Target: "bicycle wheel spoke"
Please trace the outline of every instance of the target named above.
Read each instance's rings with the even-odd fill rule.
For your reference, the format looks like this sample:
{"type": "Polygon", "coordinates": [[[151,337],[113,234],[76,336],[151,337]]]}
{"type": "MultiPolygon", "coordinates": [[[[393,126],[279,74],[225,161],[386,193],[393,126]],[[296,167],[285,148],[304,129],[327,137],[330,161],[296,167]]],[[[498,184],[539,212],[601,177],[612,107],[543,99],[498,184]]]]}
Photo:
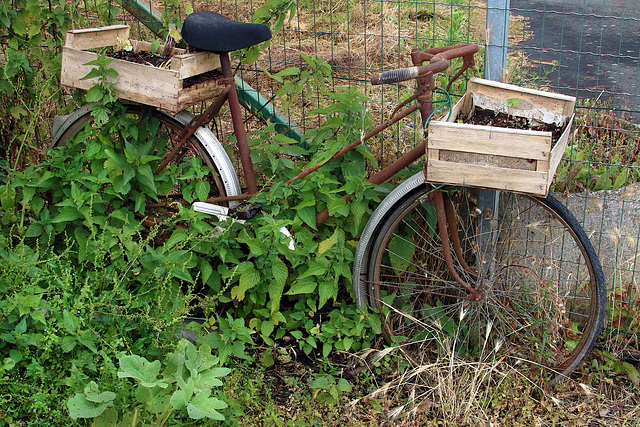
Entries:
{"type": "Polygon", "coordinates": [[[603,286],[600,267],[584,234],[578,227],[561,205],[513,193],[500,193],[498,212],[488,231],[480,236],[473,191],[466,189],[446,189],[453,207],[447,233],[457,232],[457,238],[443,244],[452,245],[453,268],[446,265],[434,204],[429,196],[430,188],[399,201],[380,228],[371,251],[367,282],[371,304],[380,310],[385,334],[390,342],[401,345],[404,352],[418,362],[444,342],[456,342],[454,350],[471,358],[485,356],[498,349],[502,357],[531,361],[534,366],[542,366],[565,373],[574,368],[583,360],[602,324],[603,286]],[[479,294],[469,294],[457,280],[450,268],[479,294]]]}

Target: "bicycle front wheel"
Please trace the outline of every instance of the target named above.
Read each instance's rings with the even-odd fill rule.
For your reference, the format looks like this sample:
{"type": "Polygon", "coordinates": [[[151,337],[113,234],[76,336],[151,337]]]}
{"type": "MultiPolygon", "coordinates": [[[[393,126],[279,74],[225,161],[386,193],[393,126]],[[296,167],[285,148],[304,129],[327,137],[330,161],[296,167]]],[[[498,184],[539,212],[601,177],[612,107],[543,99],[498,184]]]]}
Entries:
{"type": "Polygon", "coordinates": [[[482,228],[479,223],[482,214],[477,205],[477,189],[448,187],[437,190],[427,184],[418,188],[397,202],[381,222],[372,240],[366,282],[369,303],[381,312],[384,335],[391,344],[398,345],[416,365],[426,364],[429,356],[440,351],[445,343],[460,356],[485,360],[504,357],[516,363],[527,362],[532,370],[540,372],[545,380],[553,384],[579,366],[592,348],[603,326],[605,310],[605,285],[599,261],[585,233],[568,210],[552,197],[541,199],[514,193],[499,192],[498,208],[489,228],[482,228]],[[435,191],[441,191],[448,206],[447,237],[442,237],[434,200],[435,191]],[[451,248],[448,267],[442,241],[451,248]],[[474,290],[470,292],[463,284],[474,290]]]}

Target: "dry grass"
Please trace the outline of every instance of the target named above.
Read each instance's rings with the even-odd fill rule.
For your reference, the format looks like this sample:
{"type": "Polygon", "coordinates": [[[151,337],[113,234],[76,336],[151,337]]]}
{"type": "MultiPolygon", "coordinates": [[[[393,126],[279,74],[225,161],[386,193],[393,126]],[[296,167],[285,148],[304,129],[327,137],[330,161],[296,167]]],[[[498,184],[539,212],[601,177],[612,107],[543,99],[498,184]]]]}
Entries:
{"type": "MultiPolygon", "coordinates": [[[[631,426],[636,425],[640,409],[639,389],[622,376],[608,376],[603,372],[582,370],[581,375],[564,381],[552,389],[541,388],[532,383],[528,377],[503,360],[488,357],[485,361],[466,362],[449,352],[431,363],[410,369],[378,387],[366,396],[351,401],[348,410],[355,414],[363,414],[375,402],[385,402],[385,425],[411,426],[424,425],[488,426],[557,425],[631,426]]],[[[398,351],[383,350],[372,355],[388,359],[402,357],[398,351]]]]}

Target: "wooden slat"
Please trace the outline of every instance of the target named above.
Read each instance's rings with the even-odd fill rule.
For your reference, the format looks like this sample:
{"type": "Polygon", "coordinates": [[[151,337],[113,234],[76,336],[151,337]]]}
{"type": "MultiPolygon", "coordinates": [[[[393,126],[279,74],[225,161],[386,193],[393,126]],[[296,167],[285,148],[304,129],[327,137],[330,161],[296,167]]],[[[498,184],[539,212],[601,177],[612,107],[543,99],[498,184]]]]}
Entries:
{"type": "Polygon", "coordinates": [[[441,160],[449,162],[460,163],[462,168],[466,164],[474,164],[504,168],[534,171],[539,170],[546,172],[548,169],[548,162],[540,160],[534,160],[522,158],[510,157],[475,153],[443,150],[433,150],[439,152],[439,156],[436,160],[441,160]]]}
{"type": "Polygon", "coordinates": [[[113,46],[117,44],[118,39],[127,40],[129,36],[129,26],[123,25],[114,25],[110,26],[86,29],[73,30],[67,31],[65,43],[66,47],[77,49],[89,49],[109,46],[113,46]]]}
{"type": "Polygon", "coordinates": [[[201,83],[188,88],[180,90],[178,94],[177,107],[177,111],[183,110],[190,106],[207,100],[211,100],[222,91],[221,87],[217,85],[217,81],[213,80],[207,82],[201,83]]]}
{"type": "Polygon", "coordinates": [[[543,196],[547,195],[547,173],[540,172],[498,168],[489,166],[473,165],[466,164],[462,165],[454,163],[428,159],[426,170],[426,179],[431,182],[480,187],[528,193],[543,196]]]}
{"type": "Polygon", "coordinates": [[[445,122],[430,122],[429,127],[428,144],[430,148],[512,157],[541,160],[548,159],[551,143],[551,132],[533,131],[445,122]]]}
{"type": "Polygon", "coordinates": [[[460,118],[461,120],[465,116],[470,107],[467,105],[468,101],[471,97],[466,94],[454,105],[451,111],[450,118],[446,121],[450,122],[454,122],[460,118]]]}
{"type": "Polygon", "coordinates": [[[199,52],[195,53],[192,53],[177,55],[172,58],[172,69],[179,71],[179,78],[183,79],[217,69],[221,67],[219,55],[209,52],[199,52]]]}
{"type": "Polygon", "coordinates": [[[496,98],[505,100],[515,98],[524,99],[532,103],[535,107],[544,108],[550,111],[568,116],[572,114],[573,108],[575,104],[576,98],[569,96],[533,89],[497,82],[476,78],[472,78],[468,85],[468,92],[474,92],[479,93],[496,98]]]}
{"type": "Polygon", "coordinates": [[[440,151],[436,149],[432,148],[427,148],[426,151],[426,156],[428,159],[432,159],[437,160],[440,158],[440,151]]]}
{"type": "Polygon", "coordinates": [[[550,159],[550,165],[549,169],[550,173],[551,181],[564,154],[568,143],[569,135],[571,131],[574,116],[572,116],[565,130],[559,139],[556,143],[551,152],[550,159]]]}

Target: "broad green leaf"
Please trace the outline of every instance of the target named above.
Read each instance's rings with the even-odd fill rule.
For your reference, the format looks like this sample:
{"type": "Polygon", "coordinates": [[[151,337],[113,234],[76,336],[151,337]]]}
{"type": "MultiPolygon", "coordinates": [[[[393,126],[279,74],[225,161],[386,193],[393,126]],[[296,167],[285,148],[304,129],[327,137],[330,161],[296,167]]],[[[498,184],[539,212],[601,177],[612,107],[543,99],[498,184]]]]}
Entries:
{"type": "Polygon", "coordinates": [[[31,318],[45,325],[47,324],[46,319],[44,313],[40,310],[36,309],[31,311],[31,318]]]}
{"type": "Polygon", "coordinates": [[[342,392],[348,392],[352,391],[352,387],[350,383],[345,379],[341,377],[338,381],[337,385],[337,389],[342,392]]]}
{"type": "MultiPolygon", "coordinates": [[[[293,207],[298,211],[299,211],[304,208],[309,207],[315,207],[316,203],[316,199],[313,193],[306,193],[303,198],[302,202],[293,207]]],[[[315,218],[315,208],[313,214],[315,218]]]]}
{"type": "Polygon", "coordinates": [[[367,209],[367,205],[366,202],[360,201],[356,201],[351,203],[351,210],[353,214],[354,227],[356,231],[360,231],[360,226],[362,219],[366,213],[367,209]]]}
{"type": "Polygon", "coordinates": [[[83,215],[75,208],[69,207],[65,207],[50,221],[53,223],[72,222],[83,217],[83,215]]]}
{"type": "Polygon", "coordinates": [[[280,303],[281,299],[289,273],[286,265],[281,259],[277,258],[273,262],[271,267],[274,280],[268,287],[269,296],[272,304],[271,311],[273,313],[279,310],[280,303]]]}
{"type": "Polygon", "coordinates": [[[238,237],[238,242],[246,244],[249,248],[250,253],[251,257],[258,257],[264,254],[266,248],[262,240],[257,237],[251,236],[247,233],[246,229],[243,229],[238,237]]]}
{"type": "Polygon", "coordinates": [[[174,409],[179,410],[185,409],[191,397],[189,394],[189,397],[184,389],[179,389],[174,392],[170,398],[170,402],[174,409]]]}
{"type": "Polygon", "coordinates": [[[210,189],[210,185],[208,181],[202,180],[198,180],[196,183],[196,192],[197,198],[201,201],[206,201],[209,195],[210,189]]]}
{"type": "Polygon", "coordinates": [[[259,272],[253,268],[246,271],[241,274],[239,282],[240,287],[245,291],[250,289],[257,285],[260,281],[261,276],[260,276],[259,272]]]}
{"type": "Polygon", "coordinates": [[[65,309],[63,312],[63,325],[68,332],[72,334],[75,334],[80,325],[80,320],[72,313],[65,309]]]}
{"type": "Polygon", "coordinates": [[[297,67],[289,67],[279,72],[274,76],[283,77],[295,76],[300,74],[300,69],[297,67]]]}
{"type": "Polygon", "coordinates": [[[332,381],[330,381],[328,377],[323,376],[315,379],[308,386],[312,389],[320,389],[327,390],[330,388],[332,381]]]}
{"type": "Polygon", "coordinates": [[[19,309],[19,315],[23,316],[32,312],[34,308],[38,306],[42,298],[42,294],[28,294],[24,295],[19,293],[16,297],[18,309],[19,309]]]}
{"type": "Polygon", "coordinates": [[[137,355],[124,355],[119,358],[120,369],[117,373],[118,378],[133,378],[139,381],[143,387],[151,388],[157,386],[163,388],[167,388],[169,385],[162,380],[157,378],[161,368],[161,363],[157,360],[153,362],[150,362],[146,359],[137,355]]]}
{"type": "Polygon", "coordinates": [[[329,202],[328,207],[329,213],[331,217],[337,216],[341,216],[345,217],[349,215],[349,207],[346,201],[340,197],[329,202]]]}
{"type": "Polygon", "coordinates": [[[96,68],[91,68],[91,69],[88,74],[87,74],[79,80],[86,80],[94,78],[98,78],[102,76],[101,75],[100,71],[96,68]]]}
{"type": "Polygon", "coordinates": [[[316,289],[317,283],[313,280],[307,279],[303,281],[298,281],[294,283],[290,289],[286,294],[288,295],[307,294],[312,293],[316,289]]]}
{"type": "Polygon", "coordinates": [[[227,408],[227,404],[219,399],[213,397],[209,397],[211,391],[205,390],[197,394],[187,405],[187,410],[190,418],[195,419],[200,419],[207,418],[223,421],[225,417],[216,410],[227,408]]]}
{"type": "Polygon", "coordinates": [[[160,48],[161,42],[160,40],[156,40],[151,44],[150,49],[150,51],[153,53],[157,53],[159,46],[160,48]]]}
{"type": "Polygon", "coordinates": [[[400,271],[406,270],[409,266],[415,252],[415,245],[406,239],[399,236],[394,236],[390,241],[388,246],[390,262],[392,267],[397,270],[400,271]]]}
{"type": "Polygon", "coordinates": [[[322,307],[329,299],[337,297],[338,288],[338,284],[336,280],[329,280],[319,284],[318,287],[319,298],[318,303],[318,308],[322,307]]]}
{"type": "Polygon", "coordinates": [[[344,351],[349,351],[354,341],[354,339],[350,337],[344,337],[342,341],[344,351]]]}
{"type": "Polygon", "coordinates": [[[336,231],[331,236],[320,243],[318,247],[318,252],[319,254],[323,254],[329,250],[338,242],[339,238],[337,231],[336,231]]]}
{"type": "Polygon", "coordinates": [[[266,320],[261,323],[261,333],[263,337],[269,337],[273,331],[275,326],[273,322],[268,320],[266,320]]]}
{"type": "Polygon", "coordinates": [[[137,171],[138,180],[144,185],[150,189],[153,193],[157,193],[153,172],[150,165],[146,164],[144,165],[140,165],[137,171]]]}
{"type": "Polygon", "coordinates": [[[328,268],[320,262],[316,260],[317,261],[312,261],[308,268],[305,272],[298,276],[298,280],[300,280],[312,276],[322,276],[326,274],[328,268]]]}
{"type": "Polygon", "coordinates": [[[290,145],[282,147],[282,151],[286,154],[290,155],[291,156],[297,157],[305,155],[309,153],[309,151],[298,145],[290,145]]]}
{"type": "Polygon", "coordinates": [[[628,176],[629,174],[628,169],[624,171],[619,173],[616,178],[614,182],[613,188],[616,189],[621,187],[624,186],[627,181],[628,176]]]}
{"type": "Polygon", "coordinates": [[[0,187],[0,203],[3,209],[7,211],[13,210],[15,206],[15,202],[16,192],[14,188],[9,184],[0,187]]]}
{"type": "Polygon", "coordinates": [[[316,211],[314,206],[308,206],[301,209],[298,209],[297,212],[298,217],[308,226],[315,230],[316,228],[316,211]]]}
{"type": "Polygon", "coordinates": [[[176,228],[173,232],[170,238],[165,242],[165,246],[167,249],[172,248],[182,242],[186,241],[189,237],[187,230],[183,228],[176,228]]]}
{"type": "Polygon", "coordinates": [[[87,400],[91,402],[98,403],[105,403],[112,402],[116,398],[116,394],[112,392],[108,391],[100,392],[99,387],[97,383],[92,380],[84,389],[84,394],[87,400]]]}
{"type": "Polygon", "coordinates": [[[323,345],[323,357],[328,357],[331,351],[333,346],[332,345],[330,342],[325,342],[323,345]]]}
{"type": "Polygon", "coordinates": [[[67,403],[67,407],[69,410],[69,414],[72,419],[85,418],[92,418],[97,417],[103,413],[112,402],[109,402],[100,404],[89,401],[83,393],[77,393],[74,397],[70,398],[67,403]]]}
{"type": "Polygon", "coordinates": [[[23,334],[26,332],[27,328],[27,320],[25,316],[16,326],[14,330],[17,334],[23,334]]]}
{"type": "Polygon", "coordinates": [[[64,353],[67,353],[71,351],[76,347],[77,343],[76,337],[68,336],[62,339],[60,343],[61,348],[64,353]]]}
{"type": "Polygon", "coordinates": [[[90,103],[96,102],[100,102],[103,99],[104,95],[104,91],[102,87],[98,86],[92,86],[87,92],[86,97],[86,101],[90,103]]]}

